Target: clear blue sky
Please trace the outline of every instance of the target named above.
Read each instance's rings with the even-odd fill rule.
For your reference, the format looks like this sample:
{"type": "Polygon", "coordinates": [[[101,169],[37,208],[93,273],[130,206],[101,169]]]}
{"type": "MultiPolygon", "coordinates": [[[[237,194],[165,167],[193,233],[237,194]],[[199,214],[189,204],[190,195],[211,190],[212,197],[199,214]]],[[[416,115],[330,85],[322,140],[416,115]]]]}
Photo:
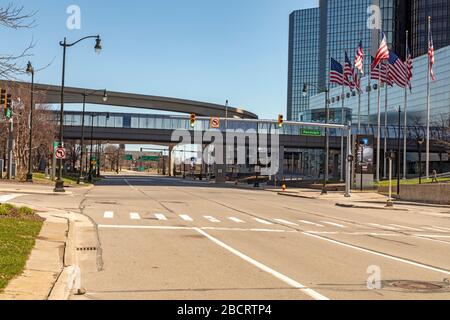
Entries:
{"type": "Polygon", "coordinates": [[[258,114],[263,118],[275,118],[277,114],[286,112],[288,44],[288,16],[294,10],[318,5],[316,0],[147,0],[112,1],[108,0],[38,0],[15,0],[14,3],[25,6],[26,10],[36,11],[37,26],[30,30],[13,31],[0,28],[0,37],[9,41],[3,41],[1,53],[19,52],[32,38],[37,42],[32,59],[36,69],[53,61],[51,66],[37,75],[36,82],[60,84],[62,51],[58,44],[66,35],[70,42],[86,35],[101,34],[104,51],[98,57],[93,50],[93,41],[87,41],[68,50],[67,86],[79,86],[191,99],[222,104],[228,98],[232,106],[242,107],[258,114]],[[81,7],[81,30],[70,30],[66,29],[67,7],[73,3],[81,7]]]}

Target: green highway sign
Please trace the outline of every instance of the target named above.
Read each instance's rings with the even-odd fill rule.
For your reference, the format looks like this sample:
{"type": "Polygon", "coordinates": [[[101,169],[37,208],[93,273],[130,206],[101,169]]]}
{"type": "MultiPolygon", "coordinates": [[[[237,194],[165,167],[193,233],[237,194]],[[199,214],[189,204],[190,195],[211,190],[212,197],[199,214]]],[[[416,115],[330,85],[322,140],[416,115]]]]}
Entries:
{"type": "Polygon", "coordinates": [[[301,129],[300,134],[303,136],[321,136],[322,134],[321,130],[313,129],[301,129]]]}
{"type": "Polygon", "coordinates": [[[160,159],[160,157],[158,156],[141,156],[139,160],[142,161],[159,161],[160,159]]]}

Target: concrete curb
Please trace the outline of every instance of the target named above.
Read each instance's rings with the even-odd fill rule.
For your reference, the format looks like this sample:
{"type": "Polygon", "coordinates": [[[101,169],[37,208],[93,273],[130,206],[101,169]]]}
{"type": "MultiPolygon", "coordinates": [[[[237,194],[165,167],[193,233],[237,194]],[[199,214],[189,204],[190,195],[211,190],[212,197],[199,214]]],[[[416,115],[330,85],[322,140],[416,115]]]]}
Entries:
{"type": "Polygon", "coordinates": [[[68,191],[67,191],[64,193],[57,193],[44,191],[40,191],[27,189],[20,189],[16,188],[12,189],[0,188],[0,192],[5,193],[9,193],[18,194],[16,193],[23,194],[30,194],[49,195],[61,196],[68,195],[72,195],[73,193],[74,192],[68,191]]]}
{"type": "Polygon", "coordinates": [[[36,243],[28,259],[25,267],[21,275],[11,280],[5,289],[3,294],[0,294],[0,300],[46,300],[60,275],[64,262],[63,258],[66,250],[67,235],[69,227],[67,219],[50,214],[38,214],[46,219],[39,235],[36,239],[36,243]]]}
{"type": "Polygon", "coordinates": [[[293,197],[305,199],[314,200],[318,199],[318,197],[312,196],[306,196],[298,194],[295,194],[287,192],[278,192],[277,194],[282,196],[293,197]]]}
{"type": "Polygon", "coordinates": [[[379,210],[383,210],[398,211],[402,211],[406,212],[411,211],[408,209],[392,208],[376,206],[368,206],[356,205],[348,203],[336,203],[335,205],[339,207],[356,209],[360,209],[379,210]]]}

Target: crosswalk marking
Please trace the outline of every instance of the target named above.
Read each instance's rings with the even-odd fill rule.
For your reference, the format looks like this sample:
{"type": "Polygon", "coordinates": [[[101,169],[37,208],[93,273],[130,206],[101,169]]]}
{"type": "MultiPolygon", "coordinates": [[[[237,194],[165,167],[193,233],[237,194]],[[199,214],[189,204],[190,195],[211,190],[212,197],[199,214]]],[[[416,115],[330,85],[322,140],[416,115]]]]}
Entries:
{"type": "Polygon", "coordinates": [[[340,224],[331,222],[321,221],[321,223],[322,223],[333,226],[341,228],[346,228],[345,226],[340,224]]]}
{"type": "Polygon", "coordinates": [[[190,216],[186,215],[180,215],[180,218],[184,220],[185,221],[189,222],[193,222],[194,221],[190,216]]]}
{"type": "Polygon", "coordinates": [[[140,220],[141,218],[139,214],[139,213],[132,212],[131,214],[130,212],[130,219],[133,220],[140,220]]]}
{"type": "Polygon", "coordinates": [[[268,225],[272,225],[274,224],[270,222],[262,219],[256,218],[255,217],[255,221],[256,221],[262,224],[268,225]]]}
{"type": "Polygon", "coordinates": [[[221,221],[211,216],[204,216],[204,218],[213,223],[220,223],[221,221]]]}
{"type": "Polygon", "coordinates": [[[14,199],[23,195],[19,194],[11,194],[13,195],[9,194],[11,195],[4,195],[0,196],[0,203],[5,203],[14,199]]]}
{"type": "Polygon", "coordinates": [[[113,219],[114,217],[114,212],[109,211],[105,211],[104,214],[104,218],[107,219],[113,219]]]}
{"type": "Polygon", "coordinates": [[[318,227],[324,227],[323,225],[308,221],[304,220],[299,220],[300,222],[304,224],[311,225],[318,227]]]}
{"type": "Polygon", "coordinates": [[[273,219],[276,221],[280,223],[281,223],[294,226],[298,226],[299,225],[292,222],[286,220],[280,219],[273,219]]]}
{"type": "Polygon", "coordinates": [[[163,214],[155,214],[155,216],[158,220],[163,221],[167,221],[167,219],[165,215],[163,214]]]}
{"type": "Polygon", "coordinates": [[[228,219],[236,223],[245,223],[245,222],[235,217],[229,217],[228,219]]]}
{"type": "Polygon", "coordinates": [[[394,224],[390,224],[390,226],[402,229],[413,231],[422,231],[421,229],[415,228],[399,225],[394,224]]]}

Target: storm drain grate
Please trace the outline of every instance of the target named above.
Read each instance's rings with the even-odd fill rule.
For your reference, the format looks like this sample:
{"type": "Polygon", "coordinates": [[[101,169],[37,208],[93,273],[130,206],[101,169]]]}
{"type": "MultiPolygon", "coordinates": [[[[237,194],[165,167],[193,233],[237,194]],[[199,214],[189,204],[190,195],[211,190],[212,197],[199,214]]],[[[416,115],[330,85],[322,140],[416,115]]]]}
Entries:
{"type": "Polygon", "coordinates": [[[80,247],[82,248],[78,248],[75,250],[80,251],[97,251],[97,248],[95,247],[80,247]]]}

